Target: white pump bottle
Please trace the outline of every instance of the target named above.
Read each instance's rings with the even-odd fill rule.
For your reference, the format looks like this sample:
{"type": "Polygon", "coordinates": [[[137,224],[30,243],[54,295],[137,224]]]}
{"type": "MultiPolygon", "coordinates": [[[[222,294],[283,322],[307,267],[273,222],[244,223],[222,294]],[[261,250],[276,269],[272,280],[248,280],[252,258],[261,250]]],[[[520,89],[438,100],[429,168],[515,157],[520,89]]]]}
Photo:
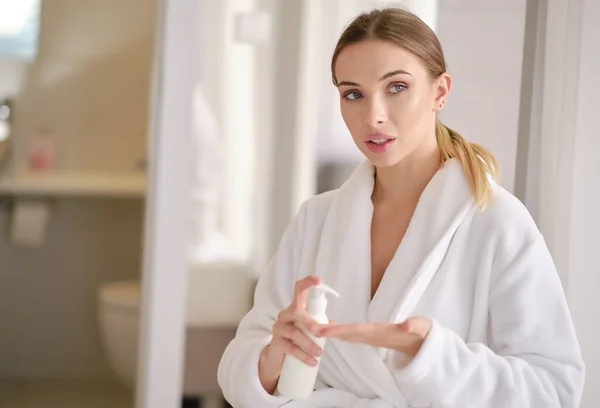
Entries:
{"type": "MultiPolygon", "coordinates": [[[[318,364],[313,367],[308,365],[291,355],[286,355],[283,365],[282,370],[277,389],[279,395],[292,399],[306,399],[310,397],[314,389],[320,364],[321,357],[316,357],[318,364]]],[[[328,293],[337,297],[341,296],[336,291],[324,284],[320,284],[311,288],[311,293],[307,300],[307,311],[317,323],[323,324],[327,324],[329,320],[326,315],[327,300],[326,295],[328,293]]],[[[303,326],[299,325],[296,326],[305,333],[323,350],[326,338],[318,338],[307,332],[303,326]]]]}

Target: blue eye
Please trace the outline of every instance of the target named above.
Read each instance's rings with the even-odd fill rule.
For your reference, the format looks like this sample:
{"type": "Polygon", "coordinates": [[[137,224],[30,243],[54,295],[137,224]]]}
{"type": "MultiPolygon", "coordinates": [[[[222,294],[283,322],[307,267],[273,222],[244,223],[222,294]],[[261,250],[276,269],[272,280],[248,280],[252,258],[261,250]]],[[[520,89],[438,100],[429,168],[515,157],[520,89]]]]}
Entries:
{"type": "Polygon", "coordinates": [[[362,94],[361,93],[357,91],[352,91],[354,92],[350,92],[344,95],[344,98],[350,100],[354,100],[362,98],[362,94]]]}
{"type": "Polygon", "coordinates": [[[406,86],[405,86],[401,84],[395,84],[397,85],[393,85],[390,89],[390,93],[398,93],[406,89],[406,86]]]}

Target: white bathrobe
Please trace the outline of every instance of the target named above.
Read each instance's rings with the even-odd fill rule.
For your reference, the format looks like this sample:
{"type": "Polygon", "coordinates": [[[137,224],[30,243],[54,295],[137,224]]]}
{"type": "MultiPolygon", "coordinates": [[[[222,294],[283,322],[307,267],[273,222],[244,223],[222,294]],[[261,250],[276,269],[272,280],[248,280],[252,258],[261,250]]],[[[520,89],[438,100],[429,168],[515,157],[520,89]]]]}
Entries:
{"type": "Polygon", "coordinates": [[[226,398],[236,408],[267,408],[284,406],[290,408],[395,408],[418,407],[449,408],[574,408],[579,406],[584,380],[584,367],[578,341],[558,275],[543,238],[526,209],[517,199],[495,184],[495,201],[483,212],[477,211],[467,180],[459,163],[452,158],[438,171],[422,194],[407,231],[391,262],[375,295],[371,301],[370,227],[373,210],[371,199],[374,184],[373,167],[367,162],[362,163],[341,188],[309,199],[286,230],[277,253],[261,277],[255,293],[255,304],[240,324],[236,337],[228,346],[220,363],[218,380],[226,398]],[[375,322],[402,322],[413,316],[427,316],[432,322],[430,333],[416,357],[404,367],[401,352],[328,339],[320,366],[316,390],[308,400],[294,401],[265,393],[258,378],[258,362],[261,351],[269,343],[277,314],[291,304],[295,281],[315,273],[341,294],[341,298],[329,300],[328,317],[340,323],[375,322]]]}

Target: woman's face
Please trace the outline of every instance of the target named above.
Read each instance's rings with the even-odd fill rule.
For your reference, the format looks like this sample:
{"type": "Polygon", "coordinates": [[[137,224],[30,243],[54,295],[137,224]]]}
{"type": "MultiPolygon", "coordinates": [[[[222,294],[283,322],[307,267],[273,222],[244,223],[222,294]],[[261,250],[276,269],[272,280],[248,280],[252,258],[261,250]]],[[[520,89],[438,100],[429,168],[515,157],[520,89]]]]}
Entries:
{"type": "Polygon", "coordinates": [[[369,40],[350,45],[341,51],[335,64],[335,74],[341,99],[340,103],[342,116],[357,146],[368,159],[377,167],[386,167],[394,165],[413,153],[436,148],[435,131],[436,112],[442,107],[450,87],[450,77],[445,74],[436,79],[432,79],[422,62],[414,55],[393,43],[377,40],[369,40]]]}

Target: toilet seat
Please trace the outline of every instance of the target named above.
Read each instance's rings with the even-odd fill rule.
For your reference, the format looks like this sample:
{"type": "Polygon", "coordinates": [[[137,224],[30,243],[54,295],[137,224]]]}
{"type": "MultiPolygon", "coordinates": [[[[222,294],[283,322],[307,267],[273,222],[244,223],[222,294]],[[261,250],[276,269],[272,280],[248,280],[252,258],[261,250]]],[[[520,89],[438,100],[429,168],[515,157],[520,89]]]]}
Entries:
{"type": "Polygon", "coordinates": [[[117,376],[126,385],[134,388],[137,365],[138,336],[140,313],[141,287],[139,282],[111,282],[101,286],[98,296],[99,306],[99,321],[102,340],[110,365],[117,376]]]}
{"type": "Polygon", "coordinates": [[[100,300],[100,304],[104,307],[119,313],[127,311],[133,313],[138,313],[140,307],[141,297],[141,288],[139,282],[112,282],[102,286],[99,294],[100,300]]]}

